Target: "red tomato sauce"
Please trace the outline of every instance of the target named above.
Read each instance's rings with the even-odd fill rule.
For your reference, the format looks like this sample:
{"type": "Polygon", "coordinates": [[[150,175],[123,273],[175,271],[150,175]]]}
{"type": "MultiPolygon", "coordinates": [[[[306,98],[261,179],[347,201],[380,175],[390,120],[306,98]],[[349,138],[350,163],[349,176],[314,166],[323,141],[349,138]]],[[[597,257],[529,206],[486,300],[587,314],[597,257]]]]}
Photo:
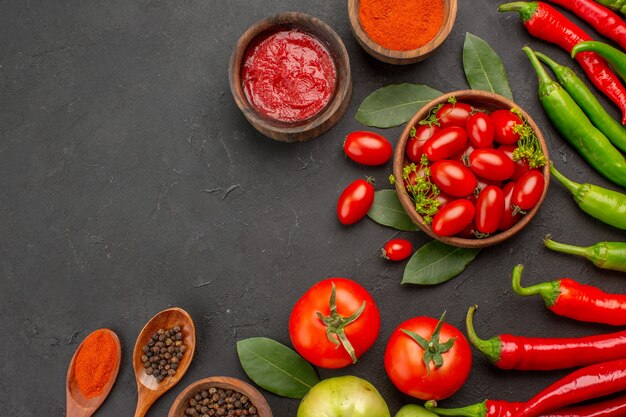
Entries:
{"type": "Polygon", "coordinates": [[[241,71],[243,88],[249,102],[260,114],[282,122],[293,122],[305,120],[315,115],[325,107],[332,97],[336,87],[336,70],[334,62],[327,48],[314,36],[295,30],[283,30],[259,37],[246,50],[241,71]]]}

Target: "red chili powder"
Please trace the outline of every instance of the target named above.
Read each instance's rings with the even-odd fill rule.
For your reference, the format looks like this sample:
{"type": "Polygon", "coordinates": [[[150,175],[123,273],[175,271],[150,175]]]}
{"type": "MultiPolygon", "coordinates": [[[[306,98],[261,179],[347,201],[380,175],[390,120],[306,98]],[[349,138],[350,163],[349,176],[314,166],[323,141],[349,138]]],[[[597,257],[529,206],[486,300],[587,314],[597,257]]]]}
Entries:
{"type": "Polygon", "coordinates": [[[361,0],[359,13],[361,25],[370,38],[380,45],[392,50],[403,51],[415,49],[425,45],[435,37],[442,25],[444,5],[443,0],[361,0]]]}
{"type": "Polygon", "coordinates": [[[108,332],[104,330],[98,330],[87,337],[81,346],[76,356],[74,367],[74,375],[79,389],[85,398],[92,398],[99,395],[103,392],[105,386],[110,380],[112,376],[118,353],[118,346],[113,336],[108,332]]]}
{"type": "Polygon", "coordinates": [[[246,51],[241,72],[243,89],[249,102],[260,114],[284,122],[302,121],[315,115],[327,105],[335,91],[336,83],[336,71],[334,62],[327,48],[314,36],[295,30],[285,30],[258,37],[246,51]]]}

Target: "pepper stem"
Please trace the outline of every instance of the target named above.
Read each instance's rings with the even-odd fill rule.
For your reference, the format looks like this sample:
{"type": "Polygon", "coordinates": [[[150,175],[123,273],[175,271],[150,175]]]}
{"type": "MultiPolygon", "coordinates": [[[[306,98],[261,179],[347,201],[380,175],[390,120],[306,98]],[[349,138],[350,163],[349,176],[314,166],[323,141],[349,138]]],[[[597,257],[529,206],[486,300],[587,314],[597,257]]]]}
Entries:
{"type": "Polygon", "coordinates": [[[326,327],[326,334],[329,341],[339,347],[341,344],[351,358],[354,364],[357,360],[355,351],[351,343],[345,333],[345,327],[357,320],[363,312],[366,305],[366,301],[363,301],[362,305],[351,315],[347,317],[343,317],[337,312],[336,295],[336,287],[333,281],[329,303],[330,309],[330,316],[323,316],[321,312],[317,312],[318,319],[323,322],[326,327]]]}
{"type": "Polygon", "coordinates": [[[564,66],[559,64],[544,54],[540,52],[534,52],[535,56],[542,62],[548,66],[555,74],[559,79],[562,78],[564,70],[566,72],[568,68],[564,66]]]}
{"type": "Polygon", "coordinates": [[[494,364],[500,360],[501,352],[501,341],[499,337],[495,337],[487,340],[481,339],[476,334],[473,323],[473,315],[478,306],[475,305],[470,307],[466,317],[466,323],[468,338],[471,344],[476,348],[493,364],[494,364]]]}
{"type": "Polygon", "coordinates": [[[544,238],[544,243],[546,247],[552,250],[559,252],[586,257],[593,256],[590,252],[590,248],[560,243],[556,242],[552,240],[550,234],[544,238]]]}
{"type": "Polygon", "coordinates": [[[563,186],[569,190],[571,194],[576,194],[581,186],[581,184],[572,181],[567,178],[556,169],[552,163],[550,163],[550,172],[563,186]]]}
{"type": "Polygon", "coordinates": [[[527,46],[523,46],[522,50],[528,57],[536,73],[539,80],[539,84],[548,84],[554,82],[550,77],[541,63],[531,48],[527,46]]]}
{"type": "Polygon", "coordinates": [[[525,23],[533,17],[536,12],[538,8],[538,2],[513,2],[498,6],[498,12],[504,12],[517,11],[520,15],[523,22],[525,23]]]}
{"type": "Polygon", "coordinates": [[[436,401],[430,400],[425,403],[424,407],[428,410],[442,416],[453,416],[476,417],[485,417],[487,413],[486,401],[464,407],[458,408],[438,408],[436,401]]]}
{"type": "Polygon", "coordinates": [[[516,294],[524,297],[528,296],[541,295],[547,307],[550,307],[554,305],[560,293],[560,285],[558,281],[551,281],[538,284],[528,287],[521,287],[521,277],[523,270],[523,265],[519,264],[514,269],[512,273],[512,288],[516,294]]]}

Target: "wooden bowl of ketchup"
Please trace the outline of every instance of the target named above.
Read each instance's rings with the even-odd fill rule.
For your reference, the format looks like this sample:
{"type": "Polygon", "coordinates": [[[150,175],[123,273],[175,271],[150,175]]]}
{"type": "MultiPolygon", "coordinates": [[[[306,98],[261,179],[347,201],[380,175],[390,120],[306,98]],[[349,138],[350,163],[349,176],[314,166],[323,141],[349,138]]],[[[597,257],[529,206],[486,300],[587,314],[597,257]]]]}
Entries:
{"type": "Polygon", "coordinates": [[[347,110],[352,92],[352,83],[349,59],[345,46],[334,30],[317,18],[301,13],[289,12],[275,15],[262,20],[250,27],[239,39],[231,57],[229,69],[229,79],[231,91],[238,106],[248,121],[261,133],[276,140],[287,142],[303,142],[319,136],[334,126],[347,110]]]}

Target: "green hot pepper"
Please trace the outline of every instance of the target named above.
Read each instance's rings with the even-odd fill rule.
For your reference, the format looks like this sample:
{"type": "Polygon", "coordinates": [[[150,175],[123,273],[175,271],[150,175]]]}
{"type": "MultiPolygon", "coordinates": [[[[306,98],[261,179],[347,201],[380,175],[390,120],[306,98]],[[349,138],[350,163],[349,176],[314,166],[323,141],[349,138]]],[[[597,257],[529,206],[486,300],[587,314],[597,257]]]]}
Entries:
{"type": "Polygon", "coordinates": [[[550,172],[572,195],[575,201],[583,211],[601,221],[605,223],[620,229],[626,230],[626,195],[618,192],[607,189],[591,184],[582,184],[574,182],[565,177],[550,164],[550,172]]]}
{"type": "Polygon", "coordinates": [[[603,57],[620,76],[624,80],[626,80],[626,54],[615,48],[607,44],[596,41],[583,41],[574,46],[571,52],[571,56],[575,57],[577,53],[590,51],[597,53],[603,57]]]}
{"type": "Polygon", "coordinates": [[[608,113],[581,79],[577,76],[573,70],[566,66],[560,65],[545,55],[539,52],[535,52],[535,55],[553,71],[558,81],[561,85],[570,95],[586,114],[594,125],[618,148],[626,152],[626,129],[608,113]]]}
{"type": "Polygon", "coordinates": [[[613,10],[626,15],[626,0],[596,0],[594,1],[609,8],[613,10]]]}
{"type": "Polygon", "coordinates": [[[578,151],[581,156],[601,174],[616,184],[626,187],[626,161],[622,155],[610,142],[604,134],[594,127],[585,114],[571,97],[558,83],[551,79],[534,53],[529,47],[525,46],[522,50],[527,54],[537,74],[539,81],[538,93],[542,104],[546,113],[553,124],[565,139],[578,151]]]}
{"type": "Polygon", "coordinates": [[[545,246],[550,249],[559,252],[581,256],[593,262],[596,266],[600,268],[626,272],[626,242],[600,242],[592,246],[586,247],[582,247],[555,242],[549,234],[544,240],[545,246]]]}

